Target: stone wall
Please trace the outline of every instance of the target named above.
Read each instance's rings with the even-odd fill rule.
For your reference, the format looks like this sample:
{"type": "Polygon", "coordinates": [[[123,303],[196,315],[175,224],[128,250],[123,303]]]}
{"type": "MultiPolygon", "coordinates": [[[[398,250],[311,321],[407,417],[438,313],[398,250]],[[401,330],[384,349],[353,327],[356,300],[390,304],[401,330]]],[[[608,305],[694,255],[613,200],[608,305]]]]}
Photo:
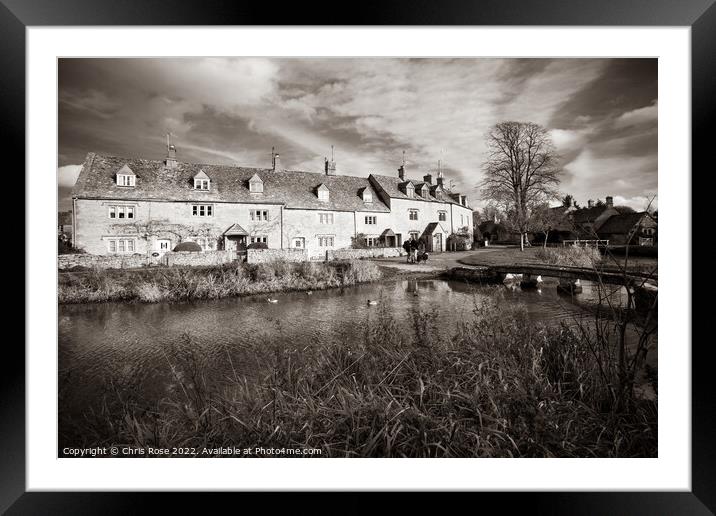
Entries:
{"type": "Polygon", "coordinates": [[[66,254],[58,256],[58,268],[61,270],[75,267],[96,268],[106,269],[109,268],[135,268],[144,266],[148,264],[149,260],[147,256],[143,254],[121,255],[102,255],[80,254],[66,254]]]}
{"type": "Polygon", "coordinates": [[[168,252],[163,255],[160,261],[163,265],[170,266],[208,266],[224,264],[235,260],[235,252],[228,250],[221,250],[217,251],[193,252],[168,252]]]}
{"type": "Polygon", "coordinates": [[[343,260],[367,258],[392,257],[404,256],[405,252],[402,248],[390,247],[383,248],[377,247],[379,248],[355,249],[348,249],[332,250],[327,252],[327,260],[343,260]]]}
{"type": "Polygon", "coordinates": [[[308,261],[309,259],[309,254],[307,250],[303,249],[247,249],[247,263],[263,263],[277,261],[299,262],[308,261]]]}

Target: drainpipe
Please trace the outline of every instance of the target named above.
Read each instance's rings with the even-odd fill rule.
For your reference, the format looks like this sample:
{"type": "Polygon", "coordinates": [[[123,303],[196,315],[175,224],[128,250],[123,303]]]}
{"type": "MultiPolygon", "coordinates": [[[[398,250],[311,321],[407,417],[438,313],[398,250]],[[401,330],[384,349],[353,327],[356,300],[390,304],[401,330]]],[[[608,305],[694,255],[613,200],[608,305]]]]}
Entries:
{"type": "Polygon", "coordinates": [[[76,211],[77,199],[73,197],[72,202],[72,238],[71,245],[76,248],[76,241],[77,237],[76,228],[76,211]]]}
{"type": "Polygon", "coordinates": [[[283,228],[283,210],[284,206],[282,205],[280,208],[280,236],[281,248],[283,251],[284,247],[284,242],[283,237],[284,239],[283,228]]]}
{"type": "Polygon", "coordinates": [[[450,219],[451,224],[450,228],[451,230],[451,234],[454,233],[453,216],[453,205],[454,204],[450,203],[450,212],[451,216],[450,219]]]}

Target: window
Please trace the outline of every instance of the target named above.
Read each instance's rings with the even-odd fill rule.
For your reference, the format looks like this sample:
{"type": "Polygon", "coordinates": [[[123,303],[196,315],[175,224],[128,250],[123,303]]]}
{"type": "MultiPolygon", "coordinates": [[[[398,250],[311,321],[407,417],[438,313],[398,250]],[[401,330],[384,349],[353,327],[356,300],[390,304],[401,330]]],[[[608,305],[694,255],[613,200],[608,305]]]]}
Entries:
{"type": "Polygon", "coordinates": [[[109,239],[108,242],[108,248],[109,252],[114,254],[125,253],[134,253],[135,249],[135,239],[109,239]]]}
{"type": "Polygon", "coordinates": [[[193,240],[201,247],[203,251],[208,251],[216,249],[216,240],[210,238],[198,237],[193,240]]]}
{"type": "Polygon", "coordinates": [[[409,220],[418,220],[418,210],[416,209],[410,209],[409,212],[409,220]]]}
{"type": "Polygon", "coordinates": [[[251,210],[250,213],[250,220],[253,221],[268,221],[268,210],[251,210]]]}
{"type": "Polygon", "coordinates": [[[444,211],[439,211],[438,213],[438,217],[439,221],[446,221],[446,212],[444,211]]]}
{"type": "Polygon", "coordinates": [[[642,228],[643,234],[648,235],[653,235],[655,231],[654,232],[654,228],[642,228]]]}
{"type": "Polygon", "coordinates": [[[334,245],[334,236],[320,236],[318,237],[319,247],[333,247],[334,245]]]}
{"type": "Polygon", "coordinates": [[[318,199],[321,201],[329,201],[329,191],[326,189],[320,189],[318,192],[318,199]]]}
{"type": "Polygon", "coordinates": [[[251,236],[250,239],[250,244],[257,243],[266,243],[267,245],[267,236],[263,235],[259,236],[251,236]]]}
{"type": "Polygon", "coordinates": [[[417,241],[419,238],[419,233],[414,231],[410,232],[409,233],[410,239],[415,240],[417,241]]]}
{"type": "Polygon", "coordinates": [[[213,205],[192,205],[192,215],[195,216],[204,217],[209,216],[213,216],[213,205]]]}
{"type": "Polygon", "coordinates": [[[113,205],[109,207],[109,219],[134,219],[135,209],[133,206],[119,206],[113,205]]]}
{"type": "Polygon", "coordinates": [[[210,180],[206,179],[195,179],[194,182],[194,188],[200,190],[209,190],[210,188],[210,180]]]}
{"type": "Polygon", "coordinates": [[[366,244],[366,246],[371,247],[373,247],[377,246],[378,242],[378,237],[370,236],[372,237],[367,237],[365,238],[366,244]]]}
{"type": "Polygon", "coordinates": [[[263,183],[260,181],[250,181],[249,186],[250,192],[257,193],[262,193],[263,191],[263,183]]]}
{"type": "Polygon", "coordinates": [[[411,183],[406,186],[406,195],[411,198],[414,197],[415,190],[411,183]]]}
{"type": "Polygon", "coordinates": [[[334,214],[332,213],[319,213],[319,220],[320,224],[333,224],[334,222],[334,214]]]}
{"type": "Polygon", "coordinates": [[[363,195],[363,201],[366,203],[371,203],[372,201],[372,194],[370,191],[366,190],[364,190],[363,195]]]}
{"type": "Polygon", "coordinates": [[[377,216],[365,216],[365,224],[368,225],[373,225],[377,224],[377,216]]]}
{"type": "Polygon", "coordinates": [[[135,186],[135,177],[137,177],[133,175],[121,174],[117,174],[117,185],[127,187],[131,187],[135,186]]]}

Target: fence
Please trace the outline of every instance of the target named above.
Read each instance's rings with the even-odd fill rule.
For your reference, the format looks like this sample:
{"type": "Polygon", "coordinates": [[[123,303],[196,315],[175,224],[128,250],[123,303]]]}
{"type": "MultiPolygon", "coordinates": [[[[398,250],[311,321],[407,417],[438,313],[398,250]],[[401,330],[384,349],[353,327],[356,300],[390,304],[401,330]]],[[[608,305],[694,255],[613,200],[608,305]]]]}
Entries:
{"type": "Polygon", "coordinates": [[[561,244],[565,247],[570,245],[574,246],[583,247],[609,247],[609,240],[596,239],[592,240],[583,240],[577,239],[575,240],[564,240],[561,244]]]}

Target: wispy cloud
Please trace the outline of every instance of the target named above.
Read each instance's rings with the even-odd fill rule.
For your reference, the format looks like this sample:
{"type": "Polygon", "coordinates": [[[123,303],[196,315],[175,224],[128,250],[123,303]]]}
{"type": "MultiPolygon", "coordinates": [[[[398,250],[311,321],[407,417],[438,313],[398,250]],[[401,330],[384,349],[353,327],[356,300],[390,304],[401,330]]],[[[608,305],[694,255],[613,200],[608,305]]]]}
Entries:
{"type": "Polygon", "coordinates": [[[339,172],[364,175],[371,172],[394,175],[405,149],[410,173],[416,178],[435,168],[439,159],[456,186],[477,202],[486,133],[491,125],[504,119],[536,121],[548,127],[565,164],[564,190],[580,198],[599,195],[607,180],[622,180],[619,193],[630,198],[656,188],[655,67],[635,61],[624,65],[619,60],[597,59],[292,59],[245,58],[177,59],[60,60],[60,164],[79,163],[88,150],[157,158],[163,155],[163,134],[172,130],[182,159],[268,167],[271,147],[276,146],[288,168],[320,171],[323,159],[335,145],[339,172]]]}

